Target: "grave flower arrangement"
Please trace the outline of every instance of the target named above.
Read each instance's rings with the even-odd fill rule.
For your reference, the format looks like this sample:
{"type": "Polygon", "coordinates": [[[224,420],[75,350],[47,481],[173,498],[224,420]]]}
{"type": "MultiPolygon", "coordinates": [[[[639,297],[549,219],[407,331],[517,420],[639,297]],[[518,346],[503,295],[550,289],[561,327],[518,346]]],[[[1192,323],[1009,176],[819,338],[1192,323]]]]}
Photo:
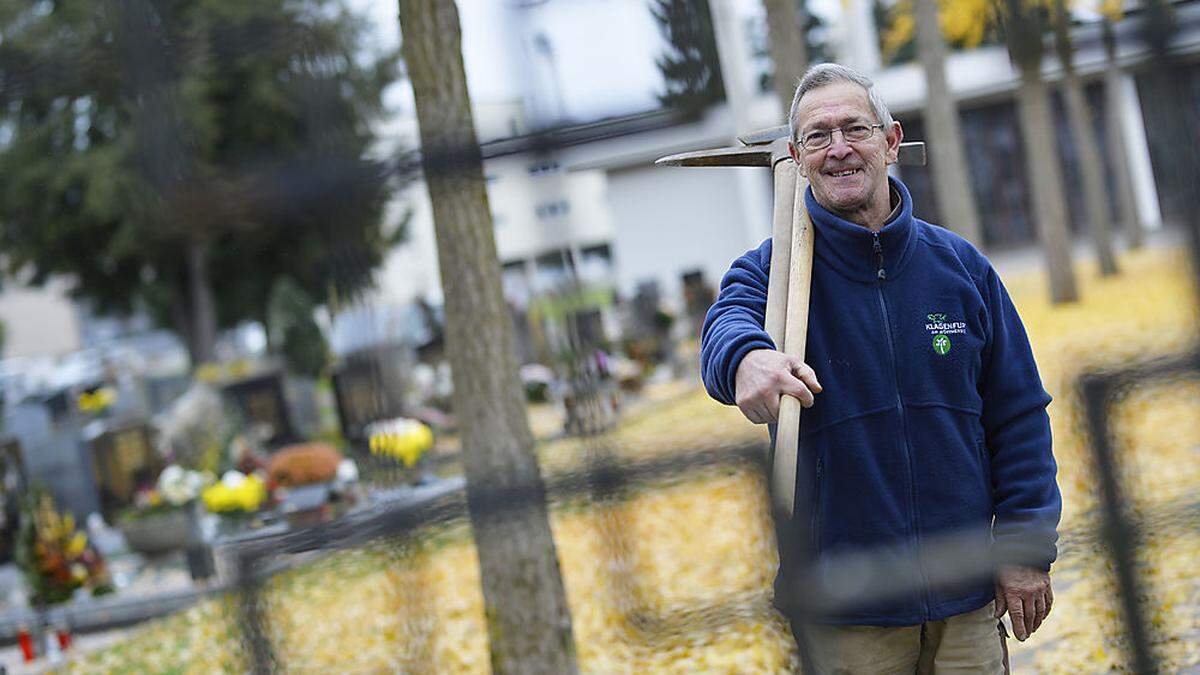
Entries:
{"type": "Polygon", "coordinates": [[[86,589],[95,597],[112,591],[111,581],[102,557],[89,543],[86,532],[77,530],[73,515],[57,511],[52,495],[43,490],[35,490],[27,499],[18,538],[16,554],[17,562],[31,588],[33,604],[53,604],[68,601],[80,587],[86,589]]]}
{"type": "Polygon", "coordinates": [[[367,425],[366,430],[369,440],[369,449],[372,454],[400,461],[407,468],[413,468],[423,455],[432,448],[434,439],[431,429],[420,421],[406,418],[396,418],[367,425]]]}
{"type": "Polygon", "coordinates": [[[293,526],[303,526],[319,522],[324,522],[334,517],[334,508],[345,505],[337,480],[339,467],[343,464],[343,456],[331,445],[321,442],[312,442],[284,447],[271,456],[268,463],[268,475],[279,510],[293,526]]]}
{"type": "Polygon", "coordinates": [[[201,498],[208,512],[223,514],[252,513],[258,511],[267,500],[268,494],[265,482],[255,474],[244,474],[235,470],[226,472],[218,482],[204,489],[201,498]]]}
{"type": "Polygon", "coordinates": [[[267,470],[272,483],[277,487],[292,488],[319,483],[326,483],[334,480],[343,457],[334,447],[326,443],[314,442],[284,447],[271,456],[268,463],[267,470]]]}
{"type": "Polygon", "coordinates": [[[195,502],[205,488],[213,482],[211,473],[187,469],[173,463],[167,466],[159,475],[154,485],[147,489],[140,490],[135,494],[133,506],[121,513],[120,520],[128,521],[168,512],[186,507],[195,502]]]}
{"type": "Polygon", "coordinates": [[[117,515],[117,524],[130,548],[145,555],[157,555],[184,548],[200,540],[198,501],[202,490],[213,481],[212,473],[187,469],[174,463],[166,467],[159,475],[153,487],[135,492],[134,504],[117,515]]]}

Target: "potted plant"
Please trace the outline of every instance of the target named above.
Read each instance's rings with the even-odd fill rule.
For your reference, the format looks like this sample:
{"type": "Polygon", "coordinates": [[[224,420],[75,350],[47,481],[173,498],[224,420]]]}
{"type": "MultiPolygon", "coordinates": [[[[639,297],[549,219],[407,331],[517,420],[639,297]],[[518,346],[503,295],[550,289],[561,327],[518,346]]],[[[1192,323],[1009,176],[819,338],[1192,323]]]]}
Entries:
{"type": "Polygon", "coordinates": [[[196,503],[204,487],[212,483],[212,475],[171,464],[161,472],[154,487],[137,492],[134,505],[118,514],[118,526],[131,549],[145,555],[159,555],[182,549],[199,541],[200,537],[196,503]]]}

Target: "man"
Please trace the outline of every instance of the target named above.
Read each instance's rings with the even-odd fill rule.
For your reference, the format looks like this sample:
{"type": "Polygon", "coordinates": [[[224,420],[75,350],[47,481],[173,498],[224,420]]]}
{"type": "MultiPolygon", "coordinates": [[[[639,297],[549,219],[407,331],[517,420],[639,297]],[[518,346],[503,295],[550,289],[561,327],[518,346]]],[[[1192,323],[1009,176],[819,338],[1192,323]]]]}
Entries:
{"type": "Polygon", "coordinates": [[[720,296],[707,314],[702,335],[702,376],[711,396],[736,406],[754,423],[775,423],[781,394],[796,396],[803,406],[795,519],[781,527],[777,603],[788,613],[795,594],[811,590],[798,582],[802,550],[815,556],[814,578],[826,586],[824,597],[847,599],[803,626],[791,616],[797,637],[819,672],[906,673],[939,671],[1004,672],[1006,659],[997,621],[1007,610],[1018,640],[1035,632],[1054,601],[1047,572],[1056,555],[1056,529],[1061,508],[1046,407],[1051,398],[1043,389],[1023,326],[1008,295],[988,260],[962,237],[914,218],[911,198],[903,183],[887,176],[904,134],[866,78],[838,64],[811,67],[799,84],[789,116],[792,157],[810,184],[805,201],[816,231],[806,363],[780,353],[763,329],[771,249],[770,240],[736,260],[722,282],[720,296]],[[862,561],[884,562],[892,592],[856,598],[854,588],[862,561]]]}

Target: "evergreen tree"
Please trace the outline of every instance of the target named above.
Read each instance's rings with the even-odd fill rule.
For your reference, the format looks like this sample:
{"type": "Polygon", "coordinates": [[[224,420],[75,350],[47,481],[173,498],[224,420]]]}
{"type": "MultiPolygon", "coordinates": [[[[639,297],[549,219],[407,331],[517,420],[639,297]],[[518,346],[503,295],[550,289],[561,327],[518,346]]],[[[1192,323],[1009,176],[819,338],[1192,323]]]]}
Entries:
{"type": "Polygon", "coordinates": [[[271,320],[268,329],[287,365],[289,372],[313,378],[320,376],[329,361],[329,347],[324,335],[314,319],[317,304],[291,277],[283,277],[276,283],[271,296],[271,320]]]}
{"type": "Polygon", "coordinates": [[[724,86],[721,74],[716,42],[708,0],[654,0],[651,11],[670,47],[655,61],[664,78],[665,90],[658,97],[663,106],[679,109],[691,113],[698,113],[709,106],[724,99],[724,86]]]}
{"type": "Polygon", "coordinates": [[[380,91],[396,76],[396,55],[365,55],[359,45],[365,24],[329,0],[130,0],[105,4],[84,0],[0,0],[0,174],[0,244],[5,252],[4,271],[41,282],[56,274],[73,279],[75,293],[106,313],[144,309],[185,338],[194,363],[210,359],[218,327],[265,318],[274,279],[289,275],[312,297],[326,297],[332,285],[341,295],[365,288],[393,238],[382,227],[381,210],[390,188],[383,166],[363,158],[373,138],[368,123],[381,112],[380,91]]]}

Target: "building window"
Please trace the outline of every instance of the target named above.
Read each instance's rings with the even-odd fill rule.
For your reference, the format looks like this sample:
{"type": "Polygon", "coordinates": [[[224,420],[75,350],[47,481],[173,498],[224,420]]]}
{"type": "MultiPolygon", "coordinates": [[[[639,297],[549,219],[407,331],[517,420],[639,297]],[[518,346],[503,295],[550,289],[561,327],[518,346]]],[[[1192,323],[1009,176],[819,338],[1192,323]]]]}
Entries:
{"type": "Polygon", "coordinates": [[[538,176],[560,172],[560,166],[558,162],[554,160],[548,160],[532,164],[528,168],[528,173],[532,176],[538,176]]]}
{"type": "Polygon", "coordinates": [[[538,217],[542,219],[552,218],[566,216],[570,211],[569,204],[565,199],[536,206],[535,211],[538,217]]]}
{"type": "Polygon", "coordinates": [[[534,290],[538,293],[546,293],[564,290],[570,286],[574,275],[573,262],[569,251],[565,249],[560,249],[547,252],[535,257],[535,269],[534,290]]]}
{"type": "Polygon", "coordinates": [[[505,262],[502,266],[501,279],[504,298],[512,305],[523,310],[529,306],[532,291],[526,271],[526,263],[520,260],[505,262]]]}
{"type": "Polygon", "coordinates": [[[611,249],[608,244],[601,244],[581,248],[579,258],[579,277],[586,283],[606,285],[612,282],[613,270],[611,249]]]}

